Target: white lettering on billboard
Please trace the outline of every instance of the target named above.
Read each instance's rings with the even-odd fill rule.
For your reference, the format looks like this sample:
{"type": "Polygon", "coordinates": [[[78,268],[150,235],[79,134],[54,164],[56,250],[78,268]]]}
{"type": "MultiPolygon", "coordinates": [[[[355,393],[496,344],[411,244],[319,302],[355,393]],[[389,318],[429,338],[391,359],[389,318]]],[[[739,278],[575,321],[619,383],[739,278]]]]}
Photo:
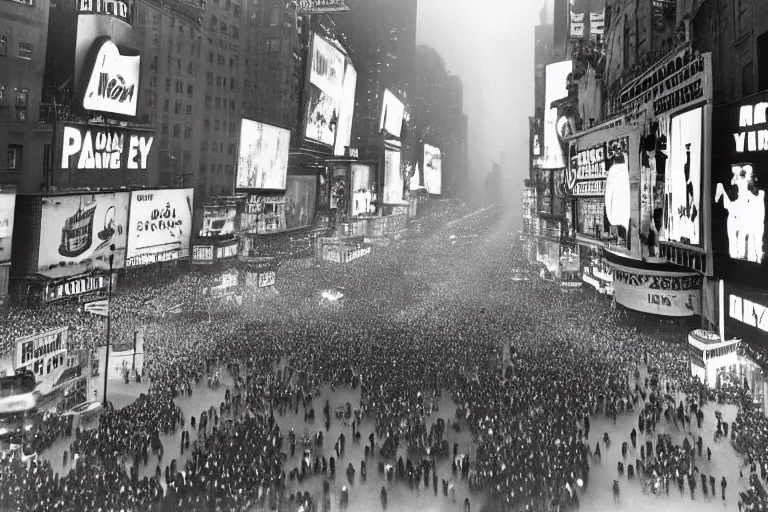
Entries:
{"type": "Polygon", "coordinates": [[[131,216],[128,237],[128,248],[126,258],[126,267],[132,267],[188,257],[192,224],[193,189],[168,189],[167,190],[135,191],[131,193],[131,216]]]}
{"type": "Polygon", "coordinates": [[[91,170],[96,169],[119,170],[123,169],[140,170],[146,170],[148,158],[154,139],[150,133],[142,134],[132,133],[127,129],[103,126],[83,125],[64,125],[63,130],[61,157],[61,169],[84,169],[91,170]]]}
{"type": "Polygon", "coordinates": [[[123,268],[128,227],[129,192],[110,193],[44,197],[42,203],[38,265],[38,272],[50,278],[59,278],[77,275],[94,270],[109,270],[109,255],[114,254],[113,269],[123,268]],[[115,250],[110,249],[114,243],[115,250]]]}

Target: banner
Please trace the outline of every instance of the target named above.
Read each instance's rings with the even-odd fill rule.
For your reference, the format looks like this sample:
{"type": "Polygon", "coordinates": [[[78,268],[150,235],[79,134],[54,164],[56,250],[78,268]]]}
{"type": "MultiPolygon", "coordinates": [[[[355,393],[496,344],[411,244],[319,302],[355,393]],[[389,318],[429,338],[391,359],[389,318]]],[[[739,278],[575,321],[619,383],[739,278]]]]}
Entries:
{"type": "Polygon", "coordinates": [[[348,11],[349,8],[345,0],[296,0],[295,3],[296,14],[299,15],[329,14],[333,14],[348,11]]]}
{"type": "Polygon", "coordinates": [[[441,165],[441,149],[424,143],[424,184],[429,194],[436,195],[441,195],[442,170],[441,165]]]}
{"type": "Polygon", "coordinates": [[[104,276],[87,276],[83,277],[79,277],[56,283],[50,283],[45,286],[44,297],[45,302],[51,302],[83,296],[87,294],[92,295],[100,295],[105,294],[109,284],[108,277],[104,276]]]}
{"type": "Polygon", "coordinates": [[[178,260],[189,256],[189,250],[192,221],[193,189],[166,189],[164,190],[143,190],[131,192],[131,210],[126,259],[126,267],[136,267],[166,261],[178,260]]]}
{"type": "Polygon", "coordinates": [[[244,118],[241,121],[236,184],[237,189],[251,189],[284,190],[286,185],[286,181],[290,144],[290,132],[291,131],[244,118]]]}
{"type": "Polygon", "coordinates": [[[613,275],[613,282],[614,296],[618,303],[632,310],[664,316],[681,317],[699,315],[701,310],[700,304],[702,277],[698,274],[670,275],[652,271],[645,275],[642,270],[623,269],[615,268],[613,275]]]}
{"type": "Polygon", "coordinates": [[[113,269],[120,269],[124,266],[128,224],[129,193],[125,192],[43,197],[40,226],[40,236],[37,268],[39,273],[49,278],[57,278],[75,276],[94,270],[109,271],[109,254],[114,254],[113,269]],[[111,251],[111,244],[116,247],[111,251]]]}
{"type": "Polygon", "coordinates": [[[404,113],[404,105],[388,88],[384,92],[382,100],[382,112],[380,122],[380,131],[383,130],[398,139],[401,134],[402,124],[404,113]]]}
{"type": "Polygon", "coordinates": [[[107,299],[101,300],[85,303],[83,307],[83,311],[97,316],[106,317],[109,315],[109,303],[107,299]]]}
{"type": "Polygon", "coordinates": [[[14,219],[16,196],[16,191],[12,188],[5,188],[0,185],[0,264],[10,263],[11,259],[12,239],[14,224],[14,219]]]}
{"type": "Polygon", "coordinates": [[[339,119],[340,106],[343,92],[343,82],[345,74],[345,57],[343,53],[326,39],[315,33],[313,37],[307,115],[305,134],[306,138],[325,145],[334,146],[339,119]]]}
{"type": "MultiPolygon", "coordinates": [[[[38,378],[45,370],[40,363],[53,356],[59,356],[66,353],[68,340],[69,327],[61,327],[37,334],[17,339],[14,360],[14,369],[19,370],[27,368],[35,373],[38,378]]],[[[60,363],[63,367],[63,358],[60,363]]],[[[59,361],[56,362],[58,368],[59,361]]]]}
{"type": "Polygon", "coordinates": [[[666,240],[697,246],[701,244],[701,196],[703,117],[703,108],[699,107],[671,118],[668,148],[669,160],[665,177],[665,204],[664,227],[666,240]]]}
{"type": "Polygon", "coordinates": [[[237,207],[234,205],[205,205],[203,208],[203,224],[199,234],[201,238],[231,235],[235,233],[235,226],[237,218],[237,207]]]}
{"type": "Polygon", "coordinates": [[[635,112],[646,105],[652,107],[653,115],[657,117],[665,113],[670,114],[683,110],[696,103],[711,98],[712,90],[711,53],[697,55],[688,47],[673,54],[648,70],[622,89],[619,97],[620,105],[614,114],[635,112]]]}
{"type": "Polygon", "coordinates": [[[214,247],[211,245],[194,245],[192,248],[192,264],[212,264],[214,261],[214,247]]]}
{"type": "Polygon", "coordinates": [[[351,142],[351,132],[353,124],[354,111],[355,107],[355,96],[357,81],[357,73],[351,61],[347,57],[342,90],[342,94],[340,104],[340,110],[334,150],[335,156],[353,156],[348,152],[354,153],[358,150],[355,148],[350,148],[351,142]]]}
{"type": "Polygon", "coordinates": [[[127,24],[131,24],[133,19],[134,9],[134,4],[132,0],[127,1],[121,0],[77,0],[76,4],[76,11],[78,15],[83,14],[103,15],[110,16],[127,24]]]}
{"type": "Polygon", "coordinates": [[[768,260],[765,256],[768,241],[766,237],[766,192],[768,188],[768,181],[765,176],[768,171],[768,90],[714,109],[712,139],[718,142],[712,146],[712,241],[715,275],[737,281],[748,286],[768,282],[768,260]]]}
{"type": "Polygon", "coordinates": [[[230,243],[224,244],[216,247],[216,261],[230,259],[238,256],[239,242],[235,241],[230,243]]]}
{"type": "Polygon", "coordinates": [[[57,171],[87,171],[100,169],[114,171],[137,170],[147,170],[150,153],[153,148],[154,134],[152,130],[135,128],[128,128],[111,125],[84,124],[65,121],[61,121],[56,123],[56,154],[54,166],[57,171]]]}
{"type": "Polygon", "coordinates": [[[560,121],[557,108],[552,108],[552,103],[568,96],[567,85],[567,80],[572,70],[573,65],[572,60],[546,65],[545,109],[544,124],[544,152],[541,164],[541,169],[557,169],[565,167],[564,153],[558,128],[560,121]]]}

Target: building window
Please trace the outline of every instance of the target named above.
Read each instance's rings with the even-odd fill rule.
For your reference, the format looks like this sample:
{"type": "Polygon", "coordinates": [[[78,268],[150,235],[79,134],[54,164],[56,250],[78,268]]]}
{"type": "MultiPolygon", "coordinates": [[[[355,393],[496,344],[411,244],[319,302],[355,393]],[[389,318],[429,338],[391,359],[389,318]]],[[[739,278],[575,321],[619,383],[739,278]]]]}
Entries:
{"type": "Polygon", "coordinates": [[[159,36],[156,32],[154,35],[153,33],[153,46],[156,48],[160,47],[159,46],[159,36]]]}
{"type": "Polygon", "coordinates": [[[230,100],[230,111],[233,112],[236,110],[235,104],[235,100],[230,100]]]}
{"type": "Polygon", "coordinates": [[[226,77],[222,77],[222,85],[225,89],[227,85],[227,81],[226,77]]]}
{"type": "Polygon", "coordinates": [[[271,8],[270,13],[270,18],[269,22],[270,26],[276,26],[279,24],[280,20],[280,8],[277,6],[271,8]]]}
{"type": "Polygon", "coordinates": [[[19,42],[19,51],[18,56],[23,59],[30,60],[32,59],[33,45],[29,43],[23,42],[19,42]]]}
{"type": "Polygon", "coordinates": [[[203,124],[203,126],[204,130],[209,131],[210,129],[210,122],[208,119],[204,119],[203,124]]]}
{"type": "Polygon", "coordinates": [[[7,154],[7,169],[12,170],[21,170],[21,159],[23,150],[23,146],[14,144],[8,145],[7,154]]]}
{"type": "Polygon", "coordinates": [[[220,122],[219,120],[215,120],[214,123],[214,131],[220,131],[220,122]]]}
{"type": "Polygon", "coordinates": [[[220,26],[219,28],[221,33],[226,34],[227,34],[227,26],[226,22],[222,21],[220,22],[220,26]]]}
{"type": "Polygon", "coordinates": [[[181,133],[181,129],[179,124],[174,124],[173,129],[173,137],[177,138],[180,137],[181,133]]]}
{"type": "Polygon", "coordinates": [[[182,103],[180,100],[176,100],[175,102],[174,111],[175,114],[180,115],[182,112],[182,103]]]}
{"type": "Polygon", "coordinates": [[[229,66],[230,68],[234,68],[235,66],[235,62],[234,58],[230,58],[229,61],[229,66]]]}
{"type": "Polygon", "coordinates": [[[193,85],[191,84],[187,84],[187,94],[188,96],[192,96],[193,94],[193,85]]]}
{"type": "Polygon", "coordinates": [[[738,30],[737,37],[743,36],[749,30],[752,21],[748,15],[749,3],[753,0],[737,0],[737,10],[736,14],[737,18],[737,24],[738,30]]]}
{"type": "Polygon", "coordinates": [[[188,116],[192,116],[192,107],[191,105],[187,105],[186,108],[186,115],[188,116]]]}
{"type": "Polygon", "coordinates": [[[166,82],[165,89],[166,93],[170,93],[171,81],[171,79],[170,78],[166,78],[166,82]]]}
{"type": "Polygon", "coordinates": [[[201,151],[203,152],[207,152],[208,150],[208,141],[202,141],[201,144],[201,151]]]}
{"type": "Polygon", "coordinates": [[[220,97],[216,97],[215,100],[215,109],[217,109],[217,110],[221,108],[221,99],[220,97]]]}
{"type": "Polygon", "coordinates": [[[193,75],[194,70],[192,62],[189,62],[187,67],[188,75],[193,75]]]}
{"type": "Polygon", "coordinates": [[[212,98],[210,95],[206,95],[205,98],[204,103],[204,107],[205,109],[209,109],[211,108],[212,98]]]}
{"type": "Polygon", "coordinates": [[[168,133],[168,123],[164,121],[162,124],[161,131],[163,135],[167,135],[168,133]]]}
{"type": "Polygon", "coordinates": [[[235,81],[236,80],[232,79],[230,81],[230,89],[233,90],[235,89],[235,81]]]}
{"type": "Polygon", "coordinates": [[[216,16],[212,16],[211,21],[211,30],[215,32],[216,32],[217,29],[219,24],[218,18],[216,16]]]}
{"type": "Polygon", "coordinates": [[[227,154],[229,155],[233,155],[234,153],[235,145],[233,144],[229,144],[228,147],[227,154]]]}
{"type": "Polygon", "coordinates": [[[181,59],[177,59],[177,63],[176,70],[178,72],[180,72],[182,68],[182,63],[181,59]]]}
{"type": "Polygon", "coordinates": [[[217,64],[223,66],[226,64],[226,60],[224,56],[222,55],[218,55],[217,58],[217,64]]]}
{"type": "Polygon", "coordinates": [[[191,138],[192,132],[192,128],[186,125],[184,133],[184,138],[187,139],[191,138]]]}
{"type": "Polygon", "coordinates": [[[217,87],[221,87],[222,83],[222,78],[221,76],[217,76],[216,79],[216,85],[217,87]]]}
{"type": "Polygon", "coordinates": [[[183,85],[181,81],[180,80],[176,80],[175,83],[175,93],[177,94],[181,94],[183,91],[183,85]]]}
{"type": "Polygon", "coordinates": [[[233,16],[237,18],[239,18],[240,14],[240,6],[238,5],[234,5],[233,10],[233,16]]]}
{"type": "Polygon", "coordinates": [[[768,90],[768,30],[757,38],[758,68],[757,72],[758,74],[758,85],[757,90],[760,91],[768,90]]]}
{"type": "Polygon", "coordinates": [[[213,63],[214,61],[214,56],[213,52],[209,52],[209,56],[208,57],[209,63],[213,63]]]}
{"type": "Polygon", "coordinates": [[[231,32],[231,36],[236,39],[240,38],[239,37],[239,31],[237,27],[235,26],[233,26],[231,32]]]}
{"type": "Polygon", "coordinates": [[[754,80],[754,66],[753,62],[749,62],[743,67],[742,72],[742,96],[747,96],[751,95],[755,93],[754,80]]]}
{"type": "MultiPolygon", "coordinates": [[[[211,174],[215,174],[216,167],[214,163],[210,164],[210,172],[211,174]]],[[[213,187],[211,190],[213,195],[213,187]]]]}
{"type": "Polygon", "coordinates": [[[164,102],[163,107],[163,111],[167,113],[168,111],[169,113],[169,99],[165,99],[164,102]]]}
{"type": "Polygon", "coordinates": [[[209,71],[209,72],[206,73],[206,83],[209,85],[213,85],[213,73],[209,71]]]}
{"type": "Polygon", "coordinates": [[[1,101],[4,97],[4,93],[5,89],[4,85],[0,85],[0,99],[1,101]]]}
{"type": "Polygon", "coordinates": [[[17,108],[26,108],[28,105],[28,89],[24,88],[17,90],[16,105],[17,108]]]}

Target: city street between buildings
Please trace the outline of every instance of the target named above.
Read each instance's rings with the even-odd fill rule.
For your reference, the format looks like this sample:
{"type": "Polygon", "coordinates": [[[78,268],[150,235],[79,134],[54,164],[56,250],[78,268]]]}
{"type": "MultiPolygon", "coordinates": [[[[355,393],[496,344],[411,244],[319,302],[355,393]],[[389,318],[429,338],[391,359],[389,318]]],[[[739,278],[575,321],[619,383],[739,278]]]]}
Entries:
{"type": "MultiPolygon", "coordinates": [[[[710,402],[702,406],[704,425],[679,426],[661,415],[651,436],[638,430],[638,411],[650,402],[653,391],[647,366],[642,361],[646,349],[660,361],[660,387],[676,386],[667,399],[681,402],[694,388],[686,373],[686,347],[677,333],[650,326],[631,326],[589,287],[569,294],[546,281],[511,281],[509,269],[521,266],[509,211],[495,207],[440,227],[429,226],[424,237],[403,239],[345,266],[318,261],[310,265],[287,264],[280,272],[279,292],[232,310],[213,312],[212,326],[236,323],[240,328],[232,339],[205,339],[205,354],[219,354],[219,362],[175,402],[184,417],[184,426],[158,436],[164,451],[160,460],[149,446],[147,462],[139,461],[137,479],[154,477],[158,468],[165,493],[184,503],[209,503],[201,492],[164,478],[165,468],[174,461],[178,471],[204,473],[229,484],[217,495],[220,502],[251,510],[296,509],[289,501],[292,494],[308,492],[318,509],[381,510],[381,488],[386,488],[387,508],[394,510],[462,510],[467,498],[472,509],[503,510],[505,501],[511,510],[538,510],[570,507],[578,499],[582,509],[650,511],[662,506],[670,510],[732,510],[749,475],[727,437],[715,440],[717,410],[728,424],[735,420],[737,407],[710,402]],[[635,465],[647,440],[655,447],[661,434],[669,434],[673,446],[703,438],[703,456],[690,459],[699,474],[716,477],[716,495],[703,493],[699,475],[693,493],[686,477],[682,492],[674,481],[653,491],[653,472],[628,478],[628,465],[635,465]],[[226,418],[240,418],[243,413],[269,425],[271,413],[279,430],[257,442],[278,446],[279,477],[270,485],[263,475],[270,465],[240,466],[225,453],[257,454],[237,438],[221,433],[226,418]],[[221,414],[215,436],[213,419],[207,424],[208,447],[200,436],[200,413],[214,406],[218,413],[227,393],[244,395],[247,406],[221,414]],[[320,290],[332,287],[344,289],[343,305],[318,301],[320,290]],[[605,403],[634,402],[634,412],[618,412],[615,420],[605,413],[605,403]],[[409,468],[389,479],[377,466],[392,465],[396,474],[400,456],[409,468]],[[454,443],[459,457],[468,457],[469,471],[452,470],[454,443]],[[322,471],[322,457],[335,459],[335,475],[322,471]],[[211,389],[205,381],[217,368],[221,379],[217,389],[211,389]],[[181,431],[190,431],[191,449],[181,450],[181,431]],[[369,435],[375,432],[375,454],[365,454],[369,435]],[[413,476],[423,463],[432,470],[428,478],[413,476]],[[335,446],[342,432],[346,438],[345,451],[337,453],[335,446]],[[616,479],[621,493],[615,503],[611,487],[616,479]],[[728,482],[725,502],[721,497],[721,477],[728,482]],[[310,465],[300,477],[306,448],[310,465]],[[583,413],[591,412],[588,439],[583,413]],[[209,468],[191,470],[194,458],[209,468]],[[352,415],[336,417],[350,403],[352,415]],[[631,444],[630,431],[637,430],[637,447],[631,444]],[[444,436],[432,429],[442,419],[444,436]],[[386,440],[395,436],[401,441],[395,448],[386,440]],[[419,447],[432,438],[430,453],[419,447]],[[325,437],[321,445],[315,441],[318,430],[325,437]],[[354,477],[346,474],[349,463],[355,468],[354,477]],[[195,441],[206,454],[195,455],[195,441]],[[626,457],[622,456],[622,443],[629,443],[626,457]],[[328,427],[323,411],[329,401],[328,427]],[[362,461],[366,462],[366,479],[361,476],[362,461]],[[291,430],[297,441],[291,454],[291,430]],[[227,357],[227,346],[240,348],[227,357]],[[242,484],[252,477],[257,484],[242,484]]],[[[207,317],[181,319],[171,316],[156,321],[168,325],[147,329],[145,375],[157,374],[153,385],[109,381],[109,398],[118,411],[91,436],[117,422],[132,431],[113,434],[137,443],[168,410],[164,408],[130,411],[129,403],[141,393],[164,394],[169,386],[184,388],[184,373],[172,371],[181,359],[201,360],[192,333],[209,324],[207,317]]],[[[135,447],[123,450],[109,434],[95,452],[76,448],[63,459],[74,438],[63,438],[42,454],[62,479],[77,462],[95,472],[114,447],[121,470],[130,475],[135,447]]],[[[671,466],[684,458],[678,454],[667,459],[671,466]]]]}

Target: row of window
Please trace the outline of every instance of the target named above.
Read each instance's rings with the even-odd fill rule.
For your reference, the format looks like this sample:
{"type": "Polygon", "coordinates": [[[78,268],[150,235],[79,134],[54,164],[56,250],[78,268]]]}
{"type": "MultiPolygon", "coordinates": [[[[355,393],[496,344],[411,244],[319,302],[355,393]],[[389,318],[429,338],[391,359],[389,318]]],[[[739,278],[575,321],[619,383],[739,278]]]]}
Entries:
{"type": "MultiPolygon", "coordinates": [[[[226,88],[228,80],[226,76],[216,75],[216,86],[226,88]]],[[[206,72],[206,83],[209,85],[213,85],[214,81],[214,77],[213,72],[206,72]]],[[[236,78],[229,78],[229,86],[230,90],[234,90],[236,87],[236,78]]]]}
{"type": "MultiPolygon", "coordinates": [[[[182,108],[185,109],[184,113],[188,116],[192,116],[192,105],[188,104],[184,107],[181,100],[176,100],[174,106],[174,114],[178,115],[182,115],[182,108]]],[[[163,110],[164,114],[169,112],[170,101],[169,98],[164,100],[163,110]]]]}
{"type": "MultiPolygon", "coordinates": [[[[180,138],[181,134],[181,124],[174,124],[172,129],[172,133],[174,138],[180,138]]],[[[184,138],[187,139],[191,138],[192,134],[192,128],[189,126],[184,126],[184,138]]],[[[169,125],[167,122],[163,122],[161,126],[161,131],[163,135],[168,135],[169,125]]]]}
{"type": "MultiPolygon", "coordinates": [[[[214,57],[216,57],[215,61],[218,66],[227,66],[227,60],[225,56],[220,54],[213,55],[215,54],[213,52],[209,52],[208,59],[208,63],[214,63],[214,57]]],[[[235,57],[230,57],[228,63],[229,61],[229,67],[235,69],[237,68],[237,63],[235,57]]]]}
{"type": "Polygon", "coordinates": [[[226,35],[230,35],[232,38],[239,39],[239,30],[238,26],[234,25],[229,26],[224,20],[219,21],[216,16],[211,16],[210,30],[213,32],[218,32],[226,35]]]}
{"type": "MultiPolygon", "coordinates": [[[[216,110],[227,110],[227,98],[215,97],[214,99],[211,95],[206,95],[204,101],[204,108],[210,110],[213,104],[216,110]]],[[[235,112],[236,108],[235,100],[230,98],[229,103],[229,109],[231,112],[235,112]]]]}
{"type": "MultiPolygon", "coordinates": [[[[225,121],[214,120],[214,131],[220,131],[227,132],[227,127],[230,134],[236,134],[236,122],[229,122],[229,124],[225,121]]],[[[203,129],[209,132],[211,124],[209,119],[204,119],[203,124],[203,129]]]]}
{"type": "MultiPolygon", "coordinates": [[[[220,163],[210,163],[210,174],[222,174],[226,176],[234,175],[234,165],[229,164],[223,165],[220,163]]],[[[203,177],[205,176],[208,168],[207,164],[201,162],[200,167],[200,176],[203,177]]]]}
{"type": "MultiPolygon", "coordinates": [[[[218,142],[214,141],[210,143],[211,152],[216,153],[224,153],[224,142],[218,142]]],[[[235,144],[230,143],[227,148],[227,155],[235,155],[235,144]]],[[[201,141],[201,152],[207,152],[209,147],[209,141],[201,141]]]]}
{"type": "MultiPolygon", "coordinates": [[[[27,60],[31,60],[33,55],[33,44],[19,40],[18,47],[17,57],[27,60]]],[[[8,56],[9,37],[7,33],[2,33],[0,36],[0,57],[4,57],[8,56]]]]}

